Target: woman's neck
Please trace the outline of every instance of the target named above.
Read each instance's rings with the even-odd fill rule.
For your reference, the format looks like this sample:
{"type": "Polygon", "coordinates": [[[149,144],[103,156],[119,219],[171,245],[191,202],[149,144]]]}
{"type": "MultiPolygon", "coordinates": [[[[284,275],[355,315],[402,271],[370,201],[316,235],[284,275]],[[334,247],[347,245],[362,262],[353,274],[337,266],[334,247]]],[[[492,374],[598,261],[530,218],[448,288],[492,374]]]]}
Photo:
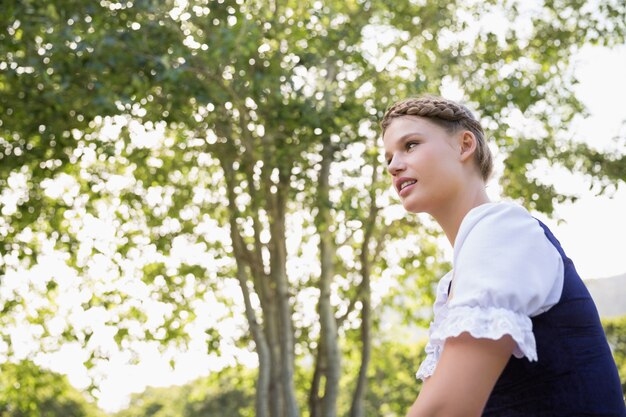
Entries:
{"type": "Polygon", "coordinates": [[[470,210],[483,204],[490,202],[489,198],[486,192],[484,183],[481,181],[458,196],[458,198],[453,201],[437,213],[431,213],[443,230],[449,241],[453,247],[461,224],[464,218],[470,210]]]}

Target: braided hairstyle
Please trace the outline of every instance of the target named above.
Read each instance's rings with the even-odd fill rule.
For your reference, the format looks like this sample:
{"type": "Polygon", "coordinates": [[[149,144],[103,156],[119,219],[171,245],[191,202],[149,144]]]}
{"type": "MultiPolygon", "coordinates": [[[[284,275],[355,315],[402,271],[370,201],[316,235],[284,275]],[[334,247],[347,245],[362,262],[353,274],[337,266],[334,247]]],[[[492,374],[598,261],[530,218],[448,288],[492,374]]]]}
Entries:
{"type": "Polygon", "coordinates": [[[487,181],[493,170],[492,156],[484,137],[484,132],[479,122],[465,106],[438,96],[423,96],[416,98],[410,98],[393,104],[386,112],[382,120],[381,125],[383,136],[393,119],[404,116],[418,116],[427,119],[445,129],[450,133],[455,133],[461,130],[467,130],[473,133],[477,141],[477,145],[474,158],[482,176],[483,180],[487,181]]]}

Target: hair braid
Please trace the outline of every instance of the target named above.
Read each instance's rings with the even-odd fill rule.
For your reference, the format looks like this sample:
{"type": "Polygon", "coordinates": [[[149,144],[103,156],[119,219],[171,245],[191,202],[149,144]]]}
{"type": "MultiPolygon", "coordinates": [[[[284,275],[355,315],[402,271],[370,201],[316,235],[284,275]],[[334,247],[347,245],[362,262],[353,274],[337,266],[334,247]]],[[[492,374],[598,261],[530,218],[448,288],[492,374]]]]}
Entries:
{"type": "Polygon", "coordinates": [[[492,173],[493,165],[491,152],[486,144],[484,136],[484,132],[480,123],[473,115],[469,109],[462,105],[450,100],[435,96],[424,96],[416,98],[410,98],[393,104],[386,112],[381,123],[383,136],[388,127],[395,118],[406,116],[414,116],[426,118],[451,132],[456,132],[460,130],[469,130],[474,134],[478,142],[475,153],[475,160],[480,170],[482,177],[486,181],[492,173]]]}

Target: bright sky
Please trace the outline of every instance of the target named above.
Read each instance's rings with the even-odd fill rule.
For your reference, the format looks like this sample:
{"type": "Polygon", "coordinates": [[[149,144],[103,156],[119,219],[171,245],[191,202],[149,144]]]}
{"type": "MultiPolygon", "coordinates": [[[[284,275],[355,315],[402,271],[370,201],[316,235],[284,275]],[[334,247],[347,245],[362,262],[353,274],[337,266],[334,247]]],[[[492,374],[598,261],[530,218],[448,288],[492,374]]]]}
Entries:
{"type": "MultiPolygon", "coordinates": [[[[550,172],[550,176],[557,179],[559,190],[581,193],[581,198],[574,204],[563,204],[557,208],[557,215],[566,222],[558,224],[553,220],[543,218],[552,228],[584,278],[600,278],[626,273],[626,259],[624,255],[624,242],[626,235],[626,187],[622,187],[613,197],[600,197],[585,191],[587,187],[583,179],[560,173],[550,172]]],[[[131,392],[140,392],[148,385],[166,386],[173,384],[180,384],[219,368],[225,363],[234,361],[234,349],[224,349],[225,359],[206,355],[206,344],[201,340],[191,345],[191,351],[182,355],[172,352],[164,355],[158,351],[154,345],[146,345],[142,348],[140,365],[127,365],[128,355],[120,352],[103,370],[99,406],[111,411],[124,407],[131,392]],[[177,367],[173,370],[169,369],[167,357],[177,356],[177,367]]],[[[577,57],[577,75],[581,82],[576,91],[589,109],[591,116],[574,124],[576,136],[592,138],[594,146],[617,149],[612,139],[624,130],[623,121],[626,117],[621,101],[626,95],[626,46],[611,50],[598,47],[584,49],[577,57]]],[[[82,363],[86,356],[78,345],[68,345],[58,353],[38,358],[40,363],[52,369],[68,374],[71,382],[78,387],[85,387],[88,382],[82,363]]],[[[50,260],[50,264],[28,273],[40,276],[50,274],[70,280],[78,279],[69,268],[63,266],[59,260],[50,260]]],[[[253,354],[240,353],[239,360],[252,364],[257,360],[253,354]]],[[[198,313],[209,318],[218,314],[215,309],[198,313]]],[[[101,315],[88,318],[92,323],[104,320],[101,315]]],[[[29,343],[29,335],[22,335],[25,346],[29,343]]],[[[209,301],[198,308],[212,308],[209,301]]],[[[4,291],[11,280],[3,281],[4,291]]]]}

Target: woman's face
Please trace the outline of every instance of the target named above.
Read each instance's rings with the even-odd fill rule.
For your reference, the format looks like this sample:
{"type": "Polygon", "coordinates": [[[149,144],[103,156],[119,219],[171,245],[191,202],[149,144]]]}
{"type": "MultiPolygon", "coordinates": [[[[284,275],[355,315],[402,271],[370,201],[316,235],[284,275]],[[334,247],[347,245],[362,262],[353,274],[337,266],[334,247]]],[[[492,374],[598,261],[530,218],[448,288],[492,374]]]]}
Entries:
{"type": "Polygon", "coordinates": [[[433,214],[453,203],[455,198],[462,189],[464,171],[461,162],[461,146],[458,134],[450,134],[443,128],[431,122],[427,119],[415,116],[401,116],[393,120],[384,133],[383,139],[385,155],[388,165],[388,171],[392,177],[394,187],[407,211],[415,213],[422,212],[433,214]]]}

